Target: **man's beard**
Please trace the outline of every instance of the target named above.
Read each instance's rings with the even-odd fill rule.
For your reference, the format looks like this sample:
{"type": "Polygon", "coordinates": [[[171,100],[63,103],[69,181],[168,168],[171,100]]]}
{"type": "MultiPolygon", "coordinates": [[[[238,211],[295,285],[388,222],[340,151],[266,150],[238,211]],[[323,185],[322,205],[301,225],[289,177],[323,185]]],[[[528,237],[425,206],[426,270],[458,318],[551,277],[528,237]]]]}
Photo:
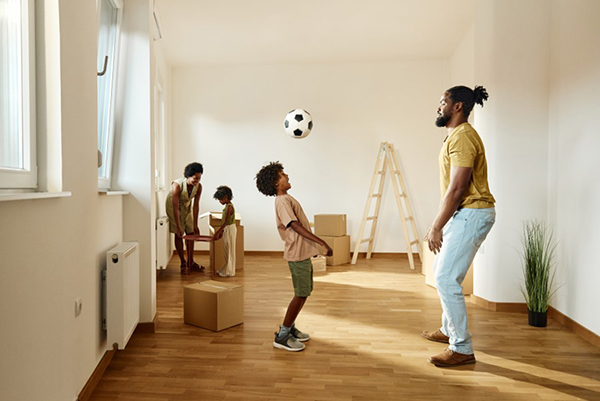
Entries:
{"type": "Polygon", "coordinates": [[[450,120],[450,116],[445,115],[441,115],[436,119],[435,124],[438,127],[445,127],[449,121],[450,120]]]}

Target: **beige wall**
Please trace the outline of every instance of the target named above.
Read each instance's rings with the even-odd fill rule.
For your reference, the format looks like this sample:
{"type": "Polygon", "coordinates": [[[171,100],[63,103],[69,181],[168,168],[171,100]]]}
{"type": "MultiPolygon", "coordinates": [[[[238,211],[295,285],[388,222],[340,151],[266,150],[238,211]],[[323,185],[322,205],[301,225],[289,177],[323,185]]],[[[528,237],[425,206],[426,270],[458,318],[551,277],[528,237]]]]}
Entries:
{"type": "Polygon", "coordinates": [[[549,221],[554,225],[556,238],[558,242],[557,257],[558,273],[556,279],[557,285],[562,285],[551,302],[553,306],[590,330],[600,335],[600,314],[597,309],[600,304],[600,293],[597,288],[600,278],[600,263],[597,256],[600,234],[597,228],[600,224],[600,182],[599,178],[600,161],[596,153],[600,147],[600,138],[598,134],[597,99],[600,86],[600,25],[600,2],[592,0],[579,0],[571,2],[552,1],[551,64],[549,114],[549,182],[548,194],[549,204],[549,221]]]}
{"type": "Polygon", "coordinates": [[[74,400],[104,353],[105,337],[101,327],[100,284],[101,271],[105,264],[105,251],[122,241],[122,199],[98,194],[96,159],[97,140],[96,115],[96,18],[95,1],[68,1],[45,1],[57,17],[60,13],[60,104],[48,104],[48,110],[58,110],[61,127],[62,169],[62,190],[73,192],[69,198],[0,202],[0,252],[2,256],[0,272],[0,351],[2,358],[0,365],[0,400],[74,400]],[[74,301],[79,297],[83,300],[82,313],[76,318],[74,301]]]}
{"type": "MultiPolygon", "coordinates": [[[[281,250],[283,245],[274,226],[273,200],[257,192],[254,177],[263,164],[277,160],[283,163],[293,186],[290,193],[300,201],[310,221],[317,213],[343,213],[348,215],[348,231],[355,242],[362,216],[380,142],[392,141],[398,150],[421,236],[433,217],[439,202],[437,155],[444,134],[434,124],[439,97],[447,85],[444,79],[444,61],[433,61],[343,64],[207,66],[174,68],[172,73],[173,95],[173,178],[177,178],[187,162],[198,161],[204,164],[205,172],[202,178],[204,189],[201,201],[201,212],[221,210],[222,206],[212,198],[217,185],[229,185],[234,193],[234,203],[246,227],[245,245],[247,250],[281,250]],[[287,111],[303,107],[313,115],[314,131],[306,138],[299,140],[291,138],[284,132],[283,121],[287,111]]],[[[375,246],[378,252],[404,252],[406,248],[389,177],[385,189],[375,246]]]]}
{"type": "Polygon", "coordinates": [[[477,1],[475,28],[475,82],[486,87],[490,96],[484,107],[475,106],[475,126],[485,143],[490,187],[497,202],[496,206],[497,216],[496,223],[481,248],[475,262],[474,291],[476,295],[493,302],[523,302],[523,297],[519,289],[523,277],[520,258],[522,222],[529,219],[546,217],[547,207],[549,59],[550,49],[549,35],[550,31],[549,9],[546,0],[534,0],[524,2],[513,0],[500,1],[490,0],[477,1]]]}
{"type": "Polygon", "coordinates": [[[124,5],[120,51],[119,71],[117,85],[115,158],[113,164],[113,188],[129,191],[130,195],[124,197],[123,238],[127,241],[138,241],[140,246],[140,322],[152,322],[156,312],[155,230],[156,208],[154,185],[154,141],[152,129],[152,72],[154,68],[151,62],[150,5],[147,0],[125,0],[124,5]]]}
{"type": "MultiPolygon", "coordinates": [[[[309,213],[347,213],[350,233],[356,235],[379,141],[393,141],[399,150],[422,235],[432,219],[439,199],[436,160],[443,133],[432,125],[440,92],[452,82],[456,64],[451,60],[388,63],[193,67],[173,70],[172,178],[177,177],[185,164],[195,159],[205,163],[203,211],[221,209],[211,196],[217,184],[231,184],[236,196],[235,203],[247,227],[247,249],[282,249],[274,227],[273,200],[257,193],[253,176],[264,162],[281,159],[290,174],[294,194],[309,213]],[[287,137],[281,126],[286,111],[301,106],[313,113],[315,128],[309,137],[298,142],[287,137]]],[[[60,101],[53,91],[45,110],[56,110],[48,129],[60,131],[61,169],[51,160],[51,171],[63,171],[47,185],[73,194],[67,198],[0,202],[0,355],[0,400],[74,400],[105,352],[105,336],[101,327],[100,274],[105,265],[105,252],[123,240],[124,226],[139,222],[142,241],[147,241],[143,285],[145,309],[152,316],[152,236],[156,203],[153,195],[151,122],[140,138],[145,149],[138,172],[144,181],[142,188],[123,186],[133,195],[109,197],[97,193],[96,148],[96,16],[94,0],[46,0],[50,15],[60,16],[60,60],[53,65],[59,69],[60,101]],[[82,314],[76,318],[74,303],[79,296],[83,301],[82,314]],[[139,219],[129,212],[132,202],[141,210],[139,219]]],[[[599,146],[595,119],[595,88],[600,87],[600,61],[594,47],[599,41],[600,6],[594,0],[571,2],[553,1],[546,15],[540,2],[531,2],[525,11],[519,2],[483,2],[485,19],[515,31],[506,37],[488,29],[474,31],[475,79],[490,89],[490,103],[475,117],[490,153],[491,183],[499,202],[499,218],[505,221],[492,230],[497,239],[485,244],[483,256],[496,265],[475,284],[489,300],[501,302],[521,301],[517,294],[520,269],[516,248],[522,217],[547,216],[555,225],[559,248],[559,284],[564,284],[552,301],[555,307],[598,334],[600,322],[594,307],[600,303],[595,285],[600,280],[594,245],[599,239],[595,229],[600,221],[597,209],[600,199],[594,173],[599,168],[594,152],[599,146]],[[513,26],[517,8],[522,27],[513,26]]],[[[389,185],[382,210],[383,220],[376,250],[398,252],[404,248],[389,185]]],[[[150,66],[144,79],[150,93],[152,70],[150,66]]],[[[149,7],[145,1],[133,0],[140,8],[149,7]]]]}

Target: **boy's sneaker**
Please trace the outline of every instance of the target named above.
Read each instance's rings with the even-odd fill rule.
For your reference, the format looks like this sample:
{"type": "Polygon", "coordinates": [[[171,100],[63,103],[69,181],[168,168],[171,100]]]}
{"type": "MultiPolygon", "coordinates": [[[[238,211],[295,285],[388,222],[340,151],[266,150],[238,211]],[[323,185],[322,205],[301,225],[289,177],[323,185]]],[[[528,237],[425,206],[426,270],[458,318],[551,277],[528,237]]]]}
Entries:
{"type": "Polygon", "coordinates": [[[290,333],[283,337],[284,338],[279,338],[278,334],[276,331],[274,340],[273,345],[276,348],[282,349],[293,352],[302,351],[305,347],[305,345],[301,343],[290,333]]]}
{"type": "Polygon", "coordinates": [[[298,341],[303,342],[308,341],[310,338],[309,334],[305,333],[304,333],[299,330],[298,330],[295,326],[291,328],[290,332],[298,341]]]}

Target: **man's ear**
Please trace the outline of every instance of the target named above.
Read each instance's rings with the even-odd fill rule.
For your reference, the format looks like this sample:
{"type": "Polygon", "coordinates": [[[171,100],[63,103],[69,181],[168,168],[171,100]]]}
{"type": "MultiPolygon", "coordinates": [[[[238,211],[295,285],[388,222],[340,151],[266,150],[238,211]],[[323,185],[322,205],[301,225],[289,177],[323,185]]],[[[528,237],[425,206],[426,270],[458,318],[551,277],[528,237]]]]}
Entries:
{"type": "Polygon", "coordinates": [[[458,113],[463,111],[464,106],[463,102],[455,102],[453,106],[454,110],[458,113]]]}

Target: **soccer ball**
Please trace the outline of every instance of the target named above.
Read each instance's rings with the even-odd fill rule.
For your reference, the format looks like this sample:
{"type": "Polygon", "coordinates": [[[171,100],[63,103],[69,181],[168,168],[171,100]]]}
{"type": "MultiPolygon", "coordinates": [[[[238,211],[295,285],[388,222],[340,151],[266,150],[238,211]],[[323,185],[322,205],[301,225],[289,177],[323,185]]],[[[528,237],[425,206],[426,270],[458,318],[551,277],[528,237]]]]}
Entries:
{"type": "Polygon", "coordinates": [[[304,138],[309,135],[311,131],[313,126],[311,114],[306,111],[302,109],[294,109],[287,114],[284,121],[284,127],[287,134],[296,139],[304,138]]]}

